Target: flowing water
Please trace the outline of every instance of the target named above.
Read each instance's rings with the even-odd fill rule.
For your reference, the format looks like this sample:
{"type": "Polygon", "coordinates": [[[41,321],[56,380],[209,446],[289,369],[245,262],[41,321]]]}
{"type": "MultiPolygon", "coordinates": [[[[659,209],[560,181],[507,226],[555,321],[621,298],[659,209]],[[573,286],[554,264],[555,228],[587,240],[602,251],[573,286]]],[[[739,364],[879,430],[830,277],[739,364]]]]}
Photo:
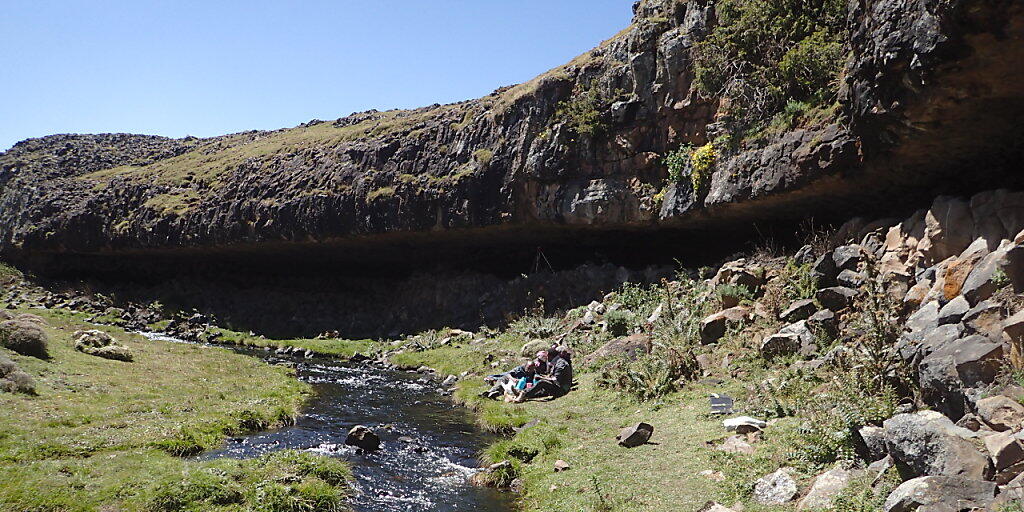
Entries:
{"type": "MultiPolygon", "coordinates": [[[[505,512],[513,510],[512,500],[507,494],[468,484],[468,478],[478,469],[477,455],[493,438],[477,429],[468,413],[437,392],[437,383],[427,383],[417,375],[370,366],[354,365],[321,359],[284,359],[296,363],[298,379],[311,384],[314,392],[294,426],[231,439],[223,449],[203,454],[200,459],[224,457],[247,458],[282,449],[306,450],[350,461],[355,475],[353,507],[362,512],[453,511],[505,512]],[[382,438],[381,450],[373,453],[361,453],[343,444],[348,430],[359,423],[369,427],[382,438]]],[[[265,352],[241,350],[274,362],[282,360],[265,352]]],[[[169,339],[165,336],[147,334],[152,338],[169,339]]]]}

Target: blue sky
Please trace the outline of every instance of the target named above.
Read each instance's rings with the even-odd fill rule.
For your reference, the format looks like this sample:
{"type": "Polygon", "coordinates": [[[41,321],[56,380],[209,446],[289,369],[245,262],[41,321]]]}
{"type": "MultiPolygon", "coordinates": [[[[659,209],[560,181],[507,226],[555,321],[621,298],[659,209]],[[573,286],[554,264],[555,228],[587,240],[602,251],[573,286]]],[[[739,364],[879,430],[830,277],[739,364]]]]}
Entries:
{"type": "Polygon", "coordinates": [[[316,118],[332,119],[367,109],[407,108],[463,100],[485,95],[498,87],[525,81],[597,45],[630,23],[632,0],[425,0],[205,1],[1,0],[0,13],[0,152],[26,138],[56,133],[132,132],[173,136],[209,136],[246,130],[288,127],[316,118]]]}

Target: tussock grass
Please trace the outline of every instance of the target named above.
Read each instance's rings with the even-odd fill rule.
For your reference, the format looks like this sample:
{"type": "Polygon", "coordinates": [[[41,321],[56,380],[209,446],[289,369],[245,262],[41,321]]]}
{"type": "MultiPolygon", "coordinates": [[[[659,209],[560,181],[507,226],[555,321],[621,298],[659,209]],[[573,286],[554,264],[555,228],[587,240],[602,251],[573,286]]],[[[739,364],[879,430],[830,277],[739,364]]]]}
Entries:
{"type": "Polygon", "coordinates": [[[23,356],[0,348],[0,352],[36,380],[36,396],[0,392],[0,481],[0,509],[82,511],[113,510],[282,510],[343,510],[348,469],[341,461],[285,452],[252,461],[195,462],[178,457],[218,447],[226,436],[292,422],[308,388],[290,375],[290,371],[225,349],[154,341],[110,327],[99,327],[112,334],[136,355],[131,364],[89,356],[73,349],[73,332],[94,327],[63,311],[41,311],[48,324],[44,329],[51,339],[49,361],[23,356]]]}

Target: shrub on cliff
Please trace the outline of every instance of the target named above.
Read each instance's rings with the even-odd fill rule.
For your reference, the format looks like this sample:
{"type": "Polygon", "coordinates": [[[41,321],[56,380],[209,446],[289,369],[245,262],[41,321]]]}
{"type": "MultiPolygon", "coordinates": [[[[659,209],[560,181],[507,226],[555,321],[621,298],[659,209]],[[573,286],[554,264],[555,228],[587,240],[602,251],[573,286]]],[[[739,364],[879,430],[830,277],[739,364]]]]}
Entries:
{"type": "Polygon", "coordinates": [[[39,318],[32,315],[20,315],[14,319],[0,322],[0,346],[21,354],[41,358],[48,358],[47,350],[48,336],[38,322],[29,317],[39,318]]]}
{"type": "Polygon", "coordinates": [[[4,357],[0,356],[0,391],[14,393],[35,394],[35,388],[33,379],[28,374],[24,372],[12,361],[4,357]]]}
{"type": "Polygon", "coordinates": [[[718,22],[707,38],[695,47],[695,84],[703,95],[726,98],[734,121],[745,128],[769,118],[780,110],[791,99],[819,104],[834,94],[838,84],[836,79],[841,69],[845,53],[846,1],[840,0],[719,0],[714,8],[718,22]]]}

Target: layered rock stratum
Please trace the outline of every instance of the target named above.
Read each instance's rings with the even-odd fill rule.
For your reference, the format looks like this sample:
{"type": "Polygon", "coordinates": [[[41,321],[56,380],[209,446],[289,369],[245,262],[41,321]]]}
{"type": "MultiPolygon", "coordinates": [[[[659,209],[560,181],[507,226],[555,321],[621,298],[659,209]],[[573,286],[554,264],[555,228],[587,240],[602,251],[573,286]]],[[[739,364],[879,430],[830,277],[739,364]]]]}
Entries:
{"type": "Polygon", "coordinates": [[[636,241],[685,240],[696,232],[722,237],[758,222],[792,223],[810,216],[838,218],[914,211],[941,193],[966,194],[999,187],[1017,188],[1024,92],[1024,7],[1014,1],[854,0],[847,7],[845,60],[835,96],[814,116],[795,125],[742,138],[720,154],[703,188],[694,191],[692,181],[671,179],[663,159],[681,146],[709,144],[728,120],[729,99],[700,93],[695,86],[694,49],[717,24],[716,1],[645,0],[636,4],[630,26],[592,50],[525,83],[500,89],[481,99],[404,111],[368,111],[331,121],[314,120],[294,128],[182,139],[122,134],[52,136],[22,141],[0,156],[0,251],[9,259],[42,268],[103,265],[103,257],[170,257],[187,262],[210,258],[252,262],[271,255],[287,261],[315,257],[329,265],[390,267],[433,262],[456,268],[481,255],[514,255],[529,262],[541,256],[536,247],[566,246],[629,254],[636,241]],[[601,131],[589,134],[573,127],[560,108],[579,97],[589,97],[601,131]]]}

